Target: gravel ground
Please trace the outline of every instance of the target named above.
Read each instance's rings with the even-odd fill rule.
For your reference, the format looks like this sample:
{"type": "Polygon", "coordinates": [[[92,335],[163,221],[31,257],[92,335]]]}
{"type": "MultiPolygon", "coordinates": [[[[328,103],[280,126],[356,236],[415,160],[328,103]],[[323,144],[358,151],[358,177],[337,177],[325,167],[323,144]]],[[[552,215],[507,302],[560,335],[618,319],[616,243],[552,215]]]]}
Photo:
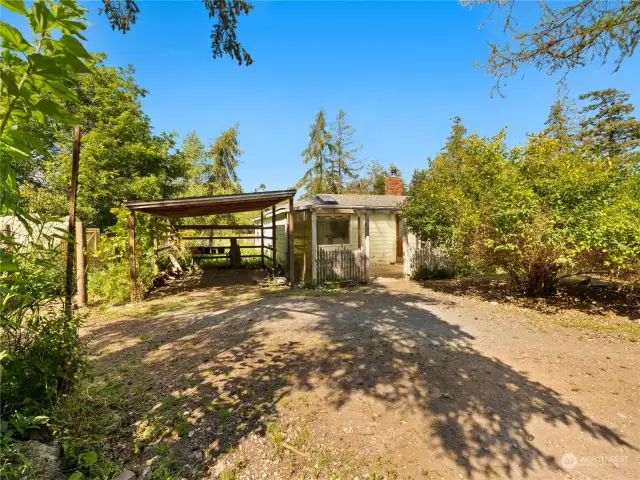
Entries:
{"type": "Polygon", "coordinates": [[[131,378],[148,392],[147,402],[140,402],[140,414],[119,432],[122,462],[129,465],[142,464],[154,455],[153,445],[161,442],[171,447],[181,478],[285,478],[518,478],[635,479],[640,477],[640,380],[640,343],[557,326],[547,316],[528,310],[435,292],[405,280],[380,279],[371,286],[331,296],[262,295],[257,287],[206,287],[154,300],[136,312],[123,309],[93,318],[83,332],[98,363],[106,372],[126,368],[131,378]],[[173,396],[185,431],[159,437],[139,433],[152,422],[162,420],[167,396],[173,396]],[[138,438],[137,449],[130,448],[133,437],[138,438]]]}

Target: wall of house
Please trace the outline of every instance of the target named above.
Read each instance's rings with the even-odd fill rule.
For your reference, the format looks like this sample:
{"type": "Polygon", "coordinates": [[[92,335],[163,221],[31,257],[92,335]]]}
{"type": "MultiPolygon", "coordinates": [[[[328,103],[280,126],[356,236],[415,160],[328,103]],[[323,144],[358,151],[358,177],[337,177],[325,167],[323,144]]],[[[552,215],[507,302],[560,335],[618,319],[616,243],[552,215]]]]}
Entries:
{"type": "MultiPolygon", "coordinates": [[[[284,266],[286,261],[287,234],[286,221],[286,213],[276,213],[276,258],[277,262],[280,266],[284,266]]],[[[264,223],[265,228],[264,233],[264,246],[272,246],[272,220],[270,216],[268,217],[265,216],[264,223]]],[[[265,255],[270,258],[272,254],[271,250],[265,248],[265,255]]],[[[256,239],[255,244],[258,248],[261,244],[261,239],[256,239]]],[[[260,230],[256,230],[256,236],[260,236],[260,230]]],[[[258,217],[256,224],[260,225],[260,220],[258,217]]]]}
{"type": "Polygon", "coordinates": [[[391,214],[379,214],[375,213],[369,215],[370,235],[370,261],[371,265],[375,265],[395,263],[396,259],[395,254],[396,226],[395,221],[395,215],[391,214]]]}

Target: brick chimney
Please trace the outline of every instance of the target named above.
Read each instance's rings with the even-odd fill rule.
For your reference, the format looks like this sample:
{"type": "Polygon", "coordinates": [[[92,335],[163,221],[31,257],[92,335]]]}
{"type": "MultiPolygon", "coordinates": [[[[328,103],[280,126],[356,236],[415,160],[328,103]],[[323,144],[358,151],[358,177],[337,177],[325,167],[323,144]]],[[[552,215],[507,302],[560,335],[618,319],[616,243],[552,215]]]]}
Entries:
{"type": "Polygon", "coordinates": [[[404,188],[403,181],[397,174],[397,169],[391,167],[390,176],[386,178],[384,183],[385,191],[385,195],[404,195],[404,188]]]}

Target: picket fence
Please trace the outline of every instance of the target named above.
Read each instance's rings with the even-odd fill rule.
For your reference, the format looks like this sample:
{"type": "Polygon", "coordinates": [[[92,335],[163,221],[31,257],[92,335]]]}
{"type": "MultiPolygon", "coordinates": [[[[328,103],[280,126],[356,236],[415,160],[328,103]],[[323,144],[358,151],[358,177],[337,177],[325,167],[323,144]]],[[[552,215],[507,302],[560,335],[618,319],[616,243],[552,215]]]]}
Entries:
{"type": "Polygon", "coordinates": [[[405,251],[403,268],[405,277],[411,277],[419,270],[424,267],[432,269],[438,269],[450,267],[450,260],[445,248],[434,246],[428,241],[421,246],[413,248],[409,248],[406,253],[405,251]]]}
{"type": "Polygon", "coordinates": [[[353,250],[345,247],[334,249],[324,249],[318,246],[317,255],[317,280],[319,285],[324,285],[328,282],[350,281],[358,283],[366,283],[367,279],[366,268],[366,256],[363,249],[353,250]]]}

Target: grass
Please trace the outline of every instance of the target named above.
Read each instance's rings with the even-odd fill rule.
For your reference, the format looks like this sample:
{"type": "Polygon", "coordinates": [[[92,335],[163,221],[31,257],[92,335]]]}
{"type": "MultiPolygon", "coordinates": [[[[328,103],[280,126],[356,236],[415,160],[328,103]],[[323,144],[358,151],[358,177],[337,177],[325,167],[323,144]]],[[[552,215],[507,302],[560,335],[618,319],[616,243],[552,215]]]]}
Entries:
{"type": "Polygon", "coordinates": [[[619,322],[609,322],[602,318],[584,315],[558,315],[555,319],[557,323],[564,327],[571,328],[577,328],[605,334],[612,334],[624,336],[634,343],[640,341],[640,323],[633,322],[628,320],[622,320],[619,322]]]}

